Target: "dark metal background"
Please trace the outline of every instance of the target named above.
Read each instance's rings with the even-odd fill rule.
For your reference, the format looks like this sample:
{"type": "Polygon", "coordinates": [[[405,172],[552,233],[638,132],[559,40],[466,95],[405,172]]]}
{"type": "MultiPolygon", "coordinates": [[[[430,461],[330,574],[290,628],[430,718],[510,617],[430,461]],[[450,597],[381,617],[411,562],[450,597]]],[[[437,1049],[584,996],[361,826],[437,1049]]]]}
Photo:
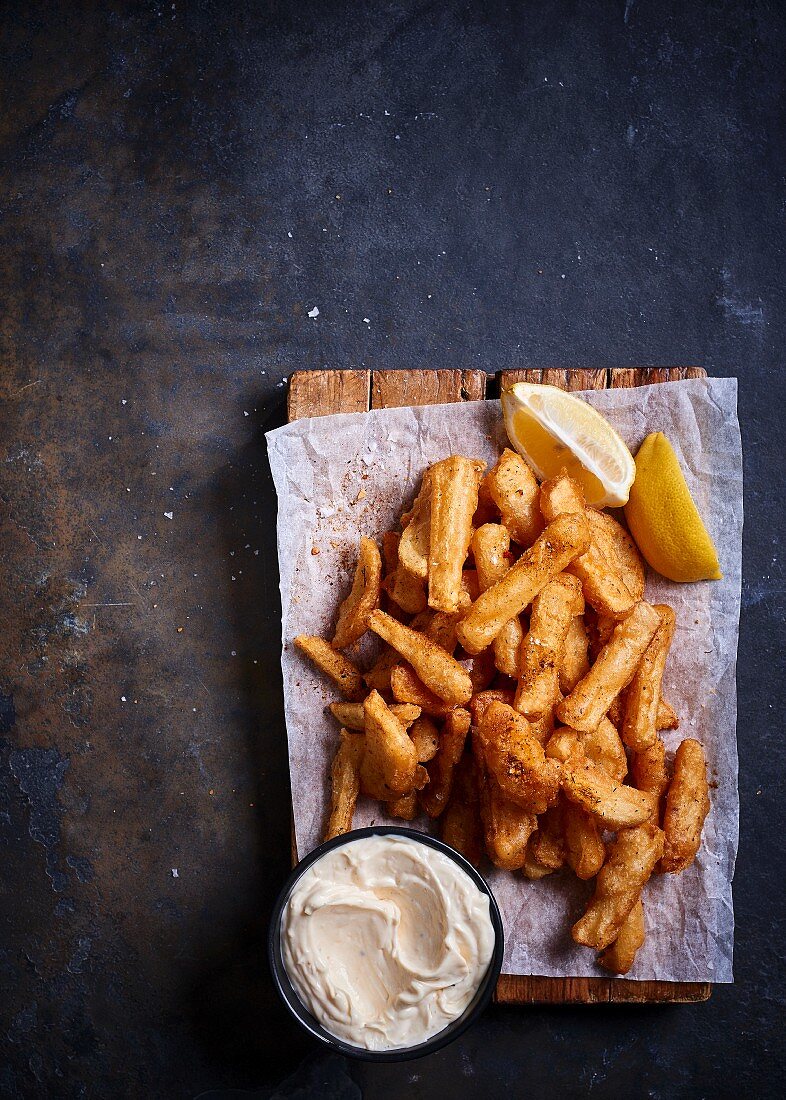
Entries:
{"type": "Polygon", "coordinates": [[[211,1089],[270,1087],[310,1058],[277,1094],[386,1098],[435,1095],[778,1096],[783,1066],[783,778],[782,576],[784,19],[778,3],[408,3],[176,3],[2,5],[0,433],[3,610],[0,660],[0,1094],[12,1097],[189,1097],[211,1089]],[[742,840],[736,887],[738,982],[702,1006],[668,1009],[496,1009],[456,1045],[412,1067],[356,1067],[317,1056],[275,1000],[264,962],[265,915],[288,866],[288,788],[280,694],[275,509],[261,432],[282,420],[286,378],[295,368],[593,366],[696,364],[739,377],[747,495],[744,605],[739,676],[742,840]]]}

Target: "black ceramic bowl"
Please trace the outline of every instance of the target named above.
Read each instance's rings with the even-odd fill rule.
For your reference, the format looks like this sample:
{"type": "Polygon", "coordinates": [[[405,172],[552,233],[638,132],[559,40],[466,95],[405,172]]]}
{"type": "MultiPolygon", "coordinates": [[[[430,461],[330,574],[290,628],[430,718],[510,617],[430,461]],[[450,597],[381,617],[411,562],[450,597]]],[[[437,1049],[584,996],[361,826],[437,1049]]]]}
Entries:
{"type": "Polygon", "coordinates": [[[493,994],[501,970],[504,948],[503,926],[498,906],[490,888],[478,871],[458,852],[440,840],[412,829],[393,826],[378,826],[354,830],[324,843],[315,849],[298,864],[286,882],[274,906],[268,937],[269,961],[273,977],[280,994],[290,1012],[310,1034],[328,1046],[344,1055],[370,1061],[388,1062],[403,1061],[430,1054],[450,1043],[467,1029],[486,1008],[493,994]],[[392,835],[405,836],[436,849],[454,861],[489,898],[491,920],[495,935],[495,943],[488,969],[472,1000],[462,1014],[428,1040],[415,1046],[379,1051],[356,1047],[333,1035],[318,1022],[302,1002],[289,977],[284,962],[281,944],[282,915],[294,886],[304,872],[326,853],[351,841],[375,835],[392,835]]]}

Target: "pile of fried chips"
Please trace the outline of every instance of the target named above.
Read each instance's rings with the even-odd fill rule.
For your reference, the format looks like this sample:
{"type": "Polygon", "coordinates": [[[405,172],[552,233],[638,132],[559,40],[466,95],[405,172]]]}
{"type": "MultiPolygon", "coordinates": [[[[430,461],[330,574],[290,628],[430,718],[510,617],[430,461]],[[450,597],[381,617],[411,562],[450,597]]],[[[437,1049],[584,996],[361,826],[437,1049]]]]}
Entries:
{"type": "Polygon", "coordinates": [[[683,740],[669,770],[659,730],[678,727],[678,719],[660,693],[665,666],[676,623],[672,608],[644,601],[644,568],[635,543],[611,515],[586,507],[580,487],[564,473],[540,486],[523,458],[507,448],[489,472],[481,461],[453,455],[427,468],[412,508],[401,517],[401,531],[384,534],[381,549],[372,539],[362,538],[352,590],[341,605],[333,641],[301,634],[294,643],[332,680],[345,700],[330,705],[341,728],[331,771],[331,812],[325,838],[349,832],[358,795],[381,800],[391,815],[411,821],[421,810],[440,822],[442,838],[477,866],[485,854],[496,866],[536,879],[566,868],[583,880],[595,879],[595,892],[571,932],[575,941],[600,952],[599,963],[614,974],[628,971],[645,936],[642,890],[653,872],[679,873],[694,861],[709,805],[704,753],[698,741],[683,740]],[[379,658],[365,673],[345,654],[370,629],[385,643],[379,658]]]}

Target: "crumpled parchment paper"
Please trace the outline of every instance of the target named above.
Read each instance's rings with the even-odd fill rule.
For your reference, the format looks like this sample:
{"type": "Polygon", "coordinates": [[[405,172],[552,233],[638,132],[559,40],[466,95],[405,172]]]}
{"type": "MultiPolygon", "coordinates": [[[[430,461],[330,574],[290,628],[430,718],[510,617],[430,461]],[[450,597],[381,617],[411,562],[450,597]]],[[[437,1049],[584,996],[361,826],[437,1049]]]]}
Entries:
{"type": "MultiPolygon", "coordinates": [[[[679,585],[649,573],[646,598],[674,605],[677,629],[666,671],[663,693],[681,717],[680,729],[662,734],[670,753],[685,736],[701,740],[708,758],[712,808],[705,824],[702,847],[693,866],[680,875],[655,875],[644,892],[647,939],[628,978],[682,981],[732,982],[733,916],[731,887],[738,837],[735,669],[741,580],[742,467],[735,378],[669,382],[640,388],[586,392],[582,396],[610,420],[634,452],[647,433],[662,429],[674,445],[691,490],[717,546],[724,577],[720,582],[679,585]]],[[[267,434],[270,463],[278,495],[278,549],[282,605],[283,679],[297,850],[301,858],[320,841],[327,815],[329,767],[338,739],[338,726],[325,707],[337,695],[291,644],[299,632],[331,637],[338,605],[350,588],[360,535],[381,538],[411,502],[424,467],[454,452],[494,463],[505,440],[499,402],[480,402],[384,410],[301,420],[267,434]]],[[[593,888],[562,872],[537,882],[484,865],[503,913],[506,932],[505,973],[561,976],[600,975],[593,952],[573,944],[569,931],[593,888]]],[[[360,799],[355,819],[357,827],[387,821],[379,804],[360,799]]],[[[366,636],[356,654],[362,662],[375,652],[375,640],[366,636]]],[[[425,817],[412,826],[430,829],[425,817]]]]}

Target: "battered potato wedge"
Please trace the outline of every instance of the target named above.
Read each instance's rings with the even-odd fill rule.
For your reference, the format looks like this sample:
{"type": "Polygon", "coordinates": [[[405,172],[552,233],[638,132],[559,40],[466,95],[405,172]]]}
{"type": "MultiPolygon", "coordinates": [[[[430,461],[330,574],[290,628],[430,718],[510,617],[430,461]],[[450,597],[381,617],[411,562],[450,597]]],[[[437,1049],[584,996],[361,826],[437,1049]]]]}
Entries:
{"type": "Polygon", "coordinates": [[[390,685],[392,696],[400,703],[409,703],[419,706],[423,713],[433,718],[445,718],[453,708],[442,700],[427,688],[418,677],[410,665],[398,659],[390,674],[390,685]]]}
{"type": "Polygon", "coordinates": [[[700,846],[703,825],[710,808],[704,751],[700,743],[692,739],[683,740],[675,754],[673,775],[666,796],[663,824],[665,839],[664,853],[658,869],[664,872],[679,874],[692,864],[700,846]]]}
{"type": "Polygon", "coordinates": [[[418,798],[416,790],[412,792],[386,804],[387,813],[392,817],[408,821],[413,820],[418,811],[418,798]]]}
{"type": "MultiPolygon", "coordinates": [[[[365,715],[362,703],[346,703],[334,702],[329,705],[330,711],[340,724],[350,730],[363,732],[365,728],[365,715]]],[[[407,730],[419,716],[421,712],[419,707],[409,704],[390,704],[389,709],[407,730]]]]}
{"type": "Polygon", "coordinates": [[[566,801],[563,810],[563,826],[565,845],[565,860],[580,880],[587,880],[597,875],[605,860],[605,848],[596,819],[577,804],[566,801]]]}
{"type": "Polygon", "coordinates": [[[337,649],[344,649],[351,645],[363,635],[368,628],[368,617],[372,610],[379,607],[382,577],[382,560],[378,546],[373,540],[361,537],[358,558],[352,589],[340,606],[335,633],[331,645],[337,649]]]}
{"type": "Polygon", "coordinates": [[[595,891],[585,913],[571,929],[574,942],[602,951],[617,939],[627,918],[640,898],[641,892],[663,852],[664,835],[654,824],[647,822],[635,828],[623,829],[612,846],[606,862],[597,876],[595,891]]]}
{"type": "Polygon", "coordinates": [[[537,829],[533,834],[527,846],[524,863],[521,868],[525,877],[531,880],[536,881],[541,879],[553,873],[557,868],[546,866],[540,863],[535,857],[533,853],[533,843],[538,833],[537,829]]]}
{"type": "MultiPolygon", "coordinates": [[[[439,730],[433,721],[426,715],[420,715],[420,708],[415,707],[411,708],[418,711],[418,715],[409,729],[409,734],[415,747],[418,762],[424,764],[433,759],[439,750],[440,738],[439,730]]],[[[394,705],[389,709],[394,710],[394,705]]]]}
{"type": "Polygon", "coordinates": [[[559,688],[563,695],[569,694],[580,680],[586,675],[590,668],[588,655],[589,637],[583,616],[579,614],[573,617],[570,624],[565,638],[563,658],[559,670],[559,688]]]}
{"type": "MultiPolygon", "coordinates": [[[[429,622],[422,631],[429,639],[452,656],[457,646],[456,629],[461,613],[431,612],[431,617],[429,622]]],[[[410,626],[414,629],[422,629],[413,622],[410,626]]]]}
{"type": "Polygon", "coordinates": [[[560,780],[560,768],[555,761],[546,758],[542,745],[533,737],[527,721],[512,708],[493,700],[485,710],[477,728],[479,741],[482,747],[486,769],[499,785],[504,796],[532,814],[542,813],[556,801],[560,780]]]}
{"type": "Polygon", "coordinates": [[[386,576],[383,582],[383,588],[391,600],[403,611],[409,614],[417,614],[427,607],[427,599],[423,583],[399,565],[394,571],[386,576]]]}
{"type": "Polygon", "coordinates": [[[368,688],[377,690],[383,695],[391,692],[391,674],[394,667],[400,660],[398,653],[391,647],[385,645],[371,668],[363,675],[363,679],[368,688]]]}
{"type": "Polygon", "coordinates": [[[522,547],[529,547],[544,528],[539,506],[538,484],[530,468],[521,456],[507,447],[487,477],[489,494],[500,511],[503,523],[508,529],[512,538],[522,547]]]}
{"type": "Polygon", "coordinates": [[[374,610],[369,617],[369,627],[408,661],[427,688],[450,705],[460,705],[469,702],[472,695],[472,682],[470,676],[459,663],[443,649],[421,634],[402,624],[380,610],[374,610]]]}
{"type": "Polygon", "coordinates": [[[489,476],[487,472],[481,480],[478,493],[478,506],[475,514],[473,518],[473,527],[477,528],[486,523],[493,522],[499,522],[500,519],[499,510],[492,498],[489,489],[489,476]]]}
{"type": "Polygon", "coordinates": [[[564,763],[575,754],[583,755],[589,760],[605,770],[612,779],[622,783],[628,773],[628,762],[624,747],[616,730],[608,720],[603,719],[596,729],[588,733],[581,733],[568,727],[562,727],[554,732],[546,745],[546,756],[564,763]]]}
{"type": "MultiPolygon", "coordinates": [[[[477,572],[480,591],[484,591],[500,581],[509,570],[511,561],[510,548],[510,533],[504,525],[487,523],[475,531],[471,544],[477,572]]],[[[493,643],[495,664],[498,670],[506,675],[517,677],[519,668],[519,654],[523,633],[518,617],[514,617],[505,624],[493,643]]]]}
{"type": "Polygon", "coordinates": [[[653,605],[660,618],[660,623],[638,666],[625,695],[625,712],[621,732],[623,740],[628,747],[639,752],[647,748],[657,740],[657,721],[661,689],[666,660],[675,630],[676,618],[674,610],[667,605],[653,605]]]}
{"type": "Polygon", "coordinates": [[[410,794],[415,788],[418,781],[417,769],[418,764],[415,746],[399,721],[391,712],[378,692],[372,691],[364,702],[365,726],[365,750],[360,770],[361,788],[365,794],[383,801],[394,801],[401,796],[410,794]]]}
{"type": "MultiPolygon", "coordinates": [[[[595,537],[595,529],[592,525],[590,543],[586,551],[572,561],[567,569],[581,581],[586,601],[601,614],[620,619],[628,614],[636,601],[615,569],[615,562],[610,562],[602,552],[595,537]]],[[[549,523],[562,514],[586,514],[585,500],[580,485],[563,472],[555,478],[545,481],[540,487],[540,507],[545,520],[549,523]]]]}
{"type": "Polygon", "coordinates": [[[658,731],[678,729],[680,722],[679,717],[670,705],[670,704],[661,698],[659,702],[656,723],[658,731]]]}
{"type": "Polygon", "coordinates": [[[603,647],[591,669],[557,708],[557,716],[564,724],[583,731],[589,731],[595,728],[606,714],[614,699],[630,682],[643,655],[661,622],[659,615],[650,604],[640,601],[628,617],[616,625],[608,645],[603,647]]]}
{"type": "Polygon", "coordinates": [[[497,673],[493,650],[488,649],[472,657],[469,662],[469,672],[473,690],[473,696],[486,690],[496,677],[497,673]]]}
{"type": "Polygon", "coordinates": [[[351,830],[355,806],[360,787],[360,770],[365,748],[365,737],[351,733],[346,729],[341,729],[339,746],[331,766],[331,810],[324,838],[326,841],[343,834],[351,830]]]}
{"type": "Polygon", "coordinates": [[[428,469],[423,476],[421,487],[403,531],[398,548],[398,559],[401,566],[411,575],[425,581],[428,575],[430,535],[431,503],[431,476],[428,469]]]}
{"type": "Polygon", "coordinates": [[[434,609],[449,612],[458,611],[460,604],[462,572],[469,548],[472,532],[472,518],[477,508],[479,483],[486,463],[460,456],[452,456],[430,467],[431,510],[428,573],[428,605],[434,609]]]}
{"type": "Polygon", "coordinates": [[[616,939],[598,958],[599,964],[612,973],[621,975],[627,973],[632,967],[636,954],[645,941],[646,935],[643,905],[640,899],[635,905],[624,922],[616,939]]]}
{"type": "Polygon", "coordinates": [[[531,603],[535,596],[579,554],[583,552],[589,541],[589,526],[583,515],[563,515],[548,526],[535,542],[518,560],[498,583],[480,594],[458,626],[457,636],[460,643],[468,653],[473,654],[489,646],[507,622],[531,603]]]}
{"type": "Polygon", "coordinates": [[[643,560],[634,542],[626,530],[608,513],[588,507],[586,512],[593,534],[594,541],[613,569],[619,576],[635,602],[643,598],[645,586],[645,569],[643,560]]]}
{"type": "MultiPolygon", "coordinates": [[[[528,842],[537,825],[537,817],[505,798],[496,781],[483,770],[481,749],[475,758],[478,764],[479,786],[479,806],[487,855],[494,865],[505,870],[518,870],[525,865],[528,842]]],[[[473,751],[476,745],[473,737],[473,751]]]]}
{"type": "Polygon", "coordinates": [[[653,795],[656,801],[655,819],[657,824],[660,816],[658,810],[662,797],[668,786],[669,780],[666,766],[665,747],[660,737],[656,737],[655,742],[642,751],[631,753],[631,774],[634,786],[638,789],[653,795]]]}
{"type": "Polygon", "coordinates": [[[449,803],[441,818],[441,834],[443,841],[461,853],[472,865],[477,867],[481,860],[483,849],[483,835],[480,817],[478,784],[476,766],[472,755],[465,752],[454,771],[453,789],[449,803]]]}
{"type": "Polygon", "coordinates": [[[495,523],[487,523],[475,530],[471,540],[471,544],[480,591],[484,591],[501,580],[510,568],[510,533],[504,525],[495,523]]]}
{"type": "Polygon", "coordinates": [[[517,710],[531,720],[536,720],[553,708],[559,694],[559,670],[563,660],[566,636],[574,616],[583,611],[584,604],[579,579],[564,572],[549,582],[533,600],[529,629],[523,640],[519,658],[520,672],[514,705],[517,710]]]}
{"type": "Polygon", "coordinates": [[[539,817],[536,830],[531,836],[528,847],[528,852],[534,864],[551,872],[557,871],[565,865],[567,852],[564,828],[564,803],[560,801],[539,817]]]}
{"type": "Polygon", "coordinates": [[[361,701],[364,695],[363,680],[360,671],[342,654],[334,649],[323,639],[316,636],[300,635],[294,638],[295,647],[306,655],[322,673],[331,679],[343,696],[349,701],[361,701]]]}
{"type": "Polygon", "coordinates": [[[540,717],[529,722],[530,731],[532,735],[541,745],[545,746],[553,734],[555,726],[553,708],[551,708],[540,717]]]}
{"type": "Polygon", "coordinates": [[[569,758],[563,766],[562,789],[569,800],[579,805],[602,822],[605,827],[612,830],[629,828],[639,825],[652,817],[655,809],[655,801],[652,795],[616,781],[600,766],[579,752],[569,758]]]}
{"type": "Polygon", "coordinates": [[[451,794],[454,770],[462,755],[470,727],[470,712],[462,708],[455,708],[447,717],[442,729],[438,752],[427,766],[429,783],[421,795],[421,803],[426,813],[432,818],[438,817],[447,807],[451,794]]]}
{"type": "Polygon", "coordinates": [[[474,695],[469,703],[473,726],[478,726],[488,706],[494,701],[500,701],[512,707],[514,696],[514,691],[509,689],[488,689],[474,695]]]}

